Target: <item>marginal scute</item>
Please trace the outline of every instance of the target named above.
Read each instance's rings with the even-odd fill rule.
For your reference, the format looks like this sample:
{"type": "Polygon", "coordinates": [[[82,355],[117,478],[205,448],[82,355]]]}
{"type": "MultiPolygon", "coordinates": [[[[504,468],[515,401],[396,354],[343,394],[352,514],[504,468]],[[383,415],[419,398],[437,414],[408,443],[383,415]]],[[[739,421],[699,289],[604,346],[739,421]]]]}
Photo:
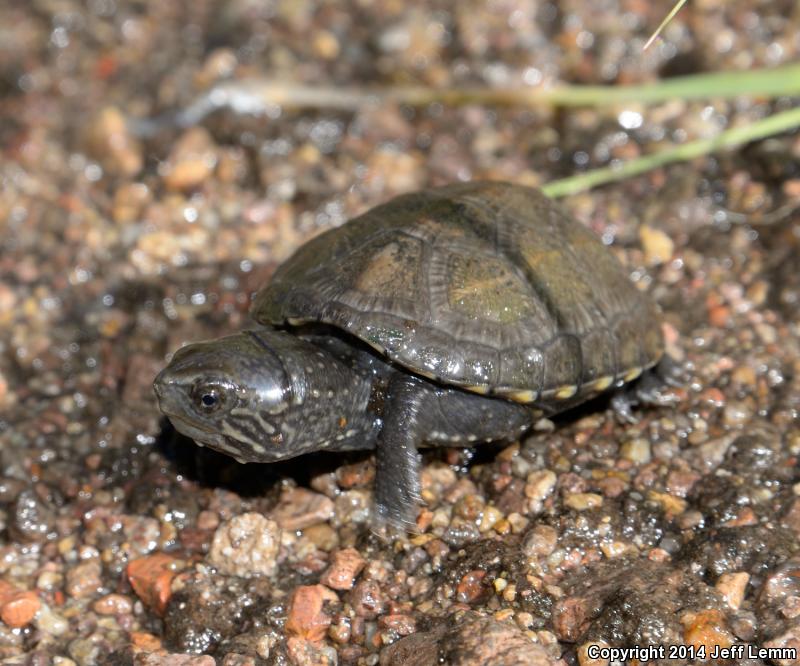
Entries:
{"type": "Polygon", "coordinates": [[[618,371],[618,366],[616,350],[617,346],[617,339],[612,330],[605,326],[600,326],[580,336],[579,335],[582,363],[582,376],[579,383],[590,385],[599,378],[609,376],[614,377],[618,371]]]}
{"type": "Polygon", "coordinates": [[[381,345],[366,338],[365,342],[367,342],[370,346],[381,354],[385,354],[385,348],[381,345]]]}
{"type": "Polygon", "coordinates": [[[544,386],[555,392],[565,386],[580,385],[584,374],[580,341],[576,335],[568,334],[561,334],[550,343],[544,351],[544,363],[545,367],[544,386]]]}
{"type": "Polygon", "coordinates": [[[538,397],[538,392],[533,390],[525,390],[521,391],[508,391],[503,394],[515,402],[526,403],[530,403],[535,402],[538,397]]]}
{"type": "Polygon", "coordinates": [[[615,377],[611,376],[605,376],[599,378],[588,384],[588,389],[594,392],[602,392],[610,388],[614,382],[615,377]]]}
{"type": "Polygon", "coordinates": [[[563,386],[557,389],[554,394],[554,397],[559,400],[565,400],[570,398],[576,395],[578,391],[578,387],[575,385],[571,385],[567,386],[563,386]]]}
{"type": "Polygon", "coordinates": [[[549,407],[606,390],[656,364],[664,350],[657,308],[633,283],[609,247],[536,189],[496,182],[469,182],[403,195],[311,240],[277,270],[272,280],[256,297],[251,314],[259,323],[271,325],[317,322],[333,325],[359,338],[409,371],[466,390],[549,407]]]}
{"type": "Polygon", "coordinates": [[[624,374],[623,378],[625,382],[630,382],[639,377],[643,373],[643,368],[639,367],[636,367],[631,369],[624,374]]]}

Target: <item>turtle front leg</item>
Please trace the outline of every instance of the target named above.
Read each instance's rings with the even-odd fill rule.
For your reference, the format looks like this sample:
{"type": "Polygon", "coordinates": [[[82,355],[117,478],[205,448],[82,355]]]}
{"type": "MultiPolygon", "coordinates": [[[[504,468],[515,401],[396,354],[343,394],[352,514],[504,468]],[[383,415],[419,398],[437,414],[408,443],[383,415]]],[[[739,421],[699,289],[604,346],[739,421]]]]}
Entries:
{"type": "Polygon", "coordinates": [[[420,501],[420,462],[417,447],[423,436],[420,415],[422,410],[424,392],[421,381],[413,377],[398,375],[390,381],[384,407],[383,424],[376,446],[376,472],[374,496],[375,525],[379,528],[385,525],[407,531],[416,531],[417,508],[420,501]]]}
{"type": "Polygon", "coordinates": [[[530,407],[501,399],[488,397],[457,389],[439,386],[415,376],[397,374],[390,380],[384,404],[383,425],[377,441],[375,494],[376,526],[386,524],[408,531],[416,531],[417,508],[420,501],[419,458],[416,447],[423,441],[436,445],[464,447],[479,442],[517,437],[530,426],[536,416],[530,407]]]}

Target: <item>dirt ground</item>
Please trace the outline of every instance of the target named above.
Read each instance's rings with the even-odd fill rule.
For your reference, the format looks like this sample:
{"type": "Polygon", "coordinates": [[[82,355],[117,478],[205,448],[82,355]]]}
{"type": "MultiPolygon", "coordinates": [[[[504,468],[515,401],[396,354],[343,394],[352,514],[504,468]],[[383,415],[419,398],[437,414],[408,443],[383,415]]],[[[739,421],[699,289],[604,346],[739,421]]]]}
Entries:
{"type": "Polygon", "coordinates": [[[800,664],[800,659],[757,653],[756,648],[800,648],[800,474],[800,215],[800,138],[785,135],[570,197],[561,203],[609,244],[662,307],[668,349],[688,370],[685,384],[671,390],[674,406],[639,409],[637,423],[619,424],[604,398],[544,424],[517,443],[425,453],[420,534],[383,542],[369,531],[374,460],[368,455],[315,455],[275,465],[241,465],[177,435],[157,409],[151,381],[179,345],[244,329],[251,295],[302,241],[399,193],[459,180],[490,178],[535,185],[698,138],[789,108],[796,100],[712,100],[572,110],[382,105],[340,110],[268,106],[255,115],[230,107],[194,119],[179,115],[219,81],[286,80],[316,86],[549,86],[559,83],[628,84],[700,72],[775,66],[799,59],[800,12],[795,2],[703,0],[684,8],[652,50],[641,47],[670,4],[629,0],[401,2],[394,0],[185,0],[7,0],[0,4],[0,663],[46,665],[455,664],[607,664],[591,648],[654,648],[657,664],[711,663],[800,664]]]}

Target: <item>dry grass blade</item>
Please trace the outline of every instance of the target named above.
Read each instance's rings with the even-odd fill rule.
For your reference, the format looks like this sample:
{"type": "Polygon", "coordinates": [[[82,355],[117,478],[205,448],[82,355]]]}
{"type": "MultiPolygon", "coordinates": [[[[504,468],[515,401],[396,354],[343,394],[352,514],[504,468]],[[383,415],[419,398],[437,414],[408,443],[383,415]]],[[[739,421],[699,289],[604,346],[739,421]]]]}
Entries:
{"type": "Polygon", "coordinates": [[[647,50],[652,44],[665,27],[674,17],[683,6],[687,0],[678,0],[671,10],[648,40],[643,47],[643,50],[647,50]]]}

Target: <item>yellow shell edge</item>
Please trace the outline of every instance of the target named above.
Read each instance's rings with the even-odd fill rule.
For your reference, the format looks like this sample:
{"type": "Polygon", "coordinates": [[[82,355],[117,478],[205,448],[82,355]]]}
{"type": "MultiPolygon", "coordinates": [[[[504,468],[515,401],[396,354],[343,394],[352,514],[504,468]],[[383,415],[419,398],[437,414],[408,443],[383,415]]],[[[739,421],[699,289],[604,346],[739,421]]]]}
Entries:
{"type": "Polygon", "coordinates": [[[575,385],[568,385],[559,388],[555,391],[554,396],[556,399],[563,400],[573,397],[577,392],[579,388],[575,385]]]}

